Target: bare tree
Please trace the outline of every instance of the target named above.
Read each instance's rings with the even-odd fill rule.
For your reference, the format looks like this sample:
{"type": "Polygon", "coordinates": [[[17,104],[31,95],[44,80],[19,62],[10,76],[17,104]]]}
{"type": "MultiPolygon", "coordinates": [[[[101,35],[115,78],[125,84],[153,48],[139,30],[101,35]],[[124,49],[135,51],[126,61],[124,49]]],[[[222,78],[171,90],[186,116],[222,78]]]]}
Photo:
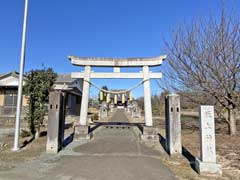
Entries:
{"type": "Polygon", "coordinates": [[[209,16],[205,19],[198,19],[187,25],[180,26],[177,30],[172,32],[170,40],[165,42],[168,53],[168,68],[166,72],[167,81],[171,81],[170,87],[177,92],[182,91],[198,93],[201,95],[209,96],[214,98],[214,104],[216,105],[218,114],[227,122],[230,134],[235,135],[237,131],[236,124],[236,113],[239,112],[240,100],[240,21],[236,14],[227,14],[223,7],[220,18],[209,16]]]}

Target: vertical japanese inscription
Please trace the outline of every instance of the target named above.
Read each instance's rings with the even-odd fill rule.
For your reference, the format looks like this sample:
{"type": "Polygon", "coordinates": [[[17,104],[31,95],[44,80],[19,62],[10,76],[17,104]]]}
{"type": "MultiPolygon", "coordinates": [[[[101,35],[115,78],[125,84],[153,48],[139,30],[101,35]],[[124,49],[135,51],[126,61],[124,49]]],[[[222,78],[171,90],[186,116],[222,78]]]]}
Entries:
{"type": "Polygon", "coordinates": [[[200,117],[201,141],[201,160],[204,162],[216,162],[216,156],[215,139],[215,135],[214,116],[214,107],[212,106],[200,106],[200,117]]]}

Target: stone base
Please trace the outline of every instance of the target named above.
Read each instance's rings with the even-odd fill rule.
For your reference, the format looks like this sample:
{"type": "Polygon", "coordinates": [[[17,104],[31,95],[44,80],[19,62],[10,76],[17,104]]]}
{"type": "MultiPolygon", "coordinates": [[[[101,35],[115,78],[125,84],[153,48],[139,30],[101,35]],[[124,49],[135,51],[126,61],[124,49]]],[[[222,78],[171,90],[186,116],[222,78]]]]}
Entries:
{"type": "Polygon", "coordinates": [[[158,129],[156,128],[144,126],[143,129],[143,131],[141,135],[140,136],[142,140],[148,140],[155,141],[159,141],[158,129]]]}
{"type": "Polygon", "coordinates": [[[55,140],[57,139],[53,140],[47,139],[46,149],[46,153],[49,154],[56,154],[61,150],[62,146],[58,141],[55,140]]]}
{"type": "Polygon", "coordinates": [[[46,149],[46,153],[49,154],[56,154],[61,150],[62,146],[57,140],[57,138],[53,140],[50,140],[50,138],[47,139],[46,149]]]}
{"type": "Polygon", "coordinates": [[[167,152],[170,156],[177,156],[182,155],[182,147],[181,142],[177,143],[175,141],[175,145],[173,142],[169,142],[171,141],[167,139],[166,141],[165,148],[167,152]]]}
{"type": "Polygon", "coordinates": [[[134,118],[141,118],[141,111],[140,110],[135,112],[133,110],[131,113],[131,117],[134,118]]]}
{"type": "Polygon", "coordinates": [[[207,176],[207,174],[214,175],[220,175],[221,177],[222,173],[222,168],[220,164],[213,163],[207,162],[202,162],[201,160],[197,159],[196,159],[195,163],[195,167],[197,172],[202,175],[202,174],[206,174],[207,176]]]}
{"type": "Polygon", "coordinates": [[[59,149],[55,147],[48,148],[47,146],[46,153],[49,154],[57,154],[59,151],[59,149]]]}
{"type": "Polygon", "coordinates": [[[75,126],[74,131],[74,140],[78,141],[79,140],[87,140],[91,139],[92,135],[92,134],[89,133],[89,126],[87,126],[77,125],[79,126],[75,126]]]}

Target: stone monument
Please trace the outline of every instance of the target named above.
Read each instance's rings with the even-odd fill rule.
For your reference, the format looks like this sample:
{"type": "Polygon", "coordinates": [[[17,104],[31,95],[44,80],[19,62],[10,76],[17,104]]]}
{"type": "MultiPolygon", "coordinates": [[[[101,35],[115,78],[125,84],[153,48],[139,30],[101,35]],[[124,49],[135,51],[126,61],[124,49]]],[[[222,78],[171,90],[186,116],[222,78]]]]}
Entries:
{"type": "Polygon", "coordinates": [[[64,96],[62,92],[58,91],[53,91],[49,93],[49,98],[48,117],[47,138],[47,142],[46,149],[47,153],[58,153],[58,152],[62,147],[63,142],[64,138],[64,123],[65,125],[64,118],[64,96]]]}
{"type": "Polygon", "coordinates": [[[99,117],[102,118],[107,118],[108,116],[108,111],[107,107],[103,106],[101,106],[99,110],[99,117]]]}
{"type": "Polygon", "coordinates": [[[166,148],[169,154],[171,155],[178,154],[182,154],[181,132],[181,122],[180,103],[180,96],[176,94],[170,94],[166,96],[166,106],[165,110],[166,114],[166,148]]]}
{"type": "Polygon", "coordinates": [[[215,139],[215,135],[214,114],[214,107],[212,106],[200,106],[200,149],[200,159],[197,159],[195,163],[196,170],[201,174],[217,174],[221,175],[222,173],[221,165],[217,164],[216,161],[216,154],[215,139]]]}
{"type": "Polygon", "coordinates": [[[111,103],[110,105],[109,103],[109,106],[110,112],[114,112],[115,111],[114,106],[115,105],[111,103]]]}
{"type": "Polygon", "coordinates": [[[132,117],[133,118],[141,118],[141,110],[138,106],[134,106],[136,107],[133,107],[131,111],[132,117]]]}

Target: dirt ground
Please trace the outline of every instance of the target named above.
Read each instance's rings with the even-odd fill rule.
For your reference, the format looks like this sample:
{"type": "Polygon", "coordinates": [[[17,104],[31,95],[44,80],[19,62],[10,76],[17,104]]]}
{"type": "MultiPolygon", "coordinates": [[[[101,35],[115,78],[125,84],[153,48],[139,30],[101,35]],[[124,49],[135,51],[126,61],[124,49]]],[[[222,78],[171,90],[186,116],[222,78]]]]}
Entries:
{"type": "MultiPolygon", "coordinates": [[[[13,133],[3,136],[3,134],[0,138],[0,171],[3,171],[11,169],[19,165],[19,164],[27,162],[36,159],[40,158],[40,157],[44,152],[45,154],[46,148],[47,134],[46,127],[41,128],[41,134],[39,138],[34,140],[30,137],[20,137],[19,142],[20,150],[16,152],[14,152],[11,150],[13,146],[14,139],[14,135],[13,133]]],[[[66,123],[65,132],[65,138],[67,138],[73,131],[72,121],[71,120],[66,123]]],[[[75,121],[75,118],[73,118],[73,121],[75,121]]],[[[10,128],[8,127],[3,127],[6,128],[10,128]]]]}
{"type": "Polygon", "coordinates": [[[10,135],[8,135],[3,138],[0,139],[0,171],[2,171],[16,167],[19,164],[28,161],[38,158],[41,154],[41,153],[45,151],[46,143],[46,136],[43,136],[38,139],[31,142],[31,138],[30,137],[26,138],[20,138],[20,145],[23,146],[28,142],[30,142],[24,147],[19,151],[17,152],[10,151],[13,146],[13,140],[14,138],[12,134],[10,135]]]}
{"type": "MultiPolygon", "coordinates": [[[[216,141],[217,163],[222,164],[223,174],[223,179],[236,179],[236,180],[240,179],[240,139],[239,137],[240,133],[233,137],[227,135],[227,127],[226,123],[222,122],[222,123],[218,122],[215,124],[216,134],[216,141]]],[[[184,151],[184,155],[190,165],[194,166],[194,159],[200,157],[200,138],[198,122],[196,119],[182,119],[182,143],[184,151]]],[[[164,119],[160,118],[155,118],[154,123],[160,130],[160,134],[165,138],[165,123],[164,119]]],[[[175,169],[176,173],[183,173],[181,167],[179,170],[175,169]]],[[[240,124],[238,124],[238,133],[240,130],[240,124]]],[[[197,176],[193,176],[193,179],[200,178],[197,176]]],[[[182,175],[182,177],[185,177],[187,173],[182,175]]],[[[187,166],[186,164],[183,166],[187,166]]]]}

